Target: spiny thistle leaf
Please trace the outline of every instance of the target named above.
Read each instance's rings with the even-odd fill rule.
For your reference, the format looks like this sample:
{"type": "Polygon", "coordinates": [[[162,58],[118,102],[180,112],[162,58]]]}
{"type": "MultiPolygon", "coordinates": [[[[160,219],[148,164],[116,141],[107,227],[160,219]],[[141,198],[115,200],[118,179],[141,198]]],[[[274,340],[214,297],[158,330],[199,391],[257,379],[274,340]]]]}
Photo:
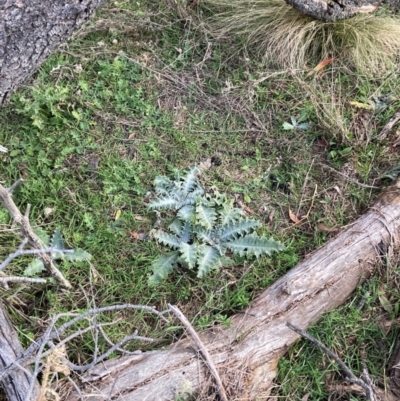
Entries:
{"type": "Polygon", "coordinates": [[[196,244],[188,245],[190,244],[185,243],[181,243],[180,248],[180,252],[181,256],[183,259],[187,264],[190,269],[194,268],[196,264],[197,254],[197,249],[196,244]]]}
{"type": "Polygon", "coordinates": [[[219,212],[221,224],[222,225],[224,226],[228,224],[238,220],[241,216],[245,215],[244,214],[243,210],[236,208],[228,209],[230,208],[225,209],[225,208],[219,212]]]}
{"type": "Polygon", "coordinates": [[[176,219],[169,225],[168,229],[179,237],[181,236],[182,231],[183,227],[183,223],[180,221],[176,219]]]}
{"type": "Polygon", "coordinates": [[[204,195],[204,191],[203,188],[199,187],[195,188],[190,194],[191,194],[191,199],[192,197],[195,201],[198,198],[202,197],[204,195]]]}
{"type": "Polygon", "coordinates": [[[180,238],[176,236],[162,231],[157,231],[154,235],[155,238],[160,242],[167,246],[168,246],[173,249],[178,249],[180,246],[180,238]]]}
{"type": "Polygon", "coordinates": [[[207,228],[210,229],[212,228],[216,220],[217,215],[214,209],[206,206],[200,203],[196,205],[196,216],[198,220],[198,224],[207,228]]]}
{"type": "Polygon", "coordinates": [[[218,206],[223,206],[224,208],[231,209],[233,208],[233,200],[228,200],[228,199],[225,194],[220,193],[218,190],[215,190],[213,200],[218,206]]]}
{"type": "Polygon", "coordinates": [[[37,275],[39,273],[40,273],[45,270],[45,267],[41,259],[34,259],[33,261],[29,263],[29,264],[26,268],[23,274],[24,276],[28,276],[29,277],[37,275]]]}
{"type": "Polygon", "coordinates": [[[78,249],[73,249],[72,252],[67,252],[63,254],[64,258],[70,261],[86,261],[91,259],[92,257],[93,256],[89,253],[81,249],[77,248],[78,249]]]}
{"type": "Polygon", "coordinates": [[[172,271],[176,264],[179,254],[178,250],[174,252],[171,252],[164,255],[159,256],[152,264],[153,274],[149,278],[148,282],[150,286],[154,286],[159,284],[167,278],[168,274],[172,271]]]}
{"type": "Polygon", "coordinates": [[[190,221],[185,221],[184,226],[183,224],[182,230],[179,236],[181,238],[179,238],[181,242],[188,243],[192,240],[192,225],[190,221]]]}
{"type": "Polygon", "coordinates": [[[219,266],[220,256],[218,250],[210,246],[204,245],[200,245],[197,250],[198,256],[197,262],[198,266],[198,272],[197,277],[201,278],[213,269],[219,266]]]}
{"type": "Polygon", "coordinates": [[[221,227],[220,238],[222,242],[228,241],[232,239],[249,232],[252,229],[261,225],[257,220],[240,220],[230,224],[224,227],[221,227]]]}
{"type": "Polygon", "coordinates": [[[166,196],[164,197],[156,198],[155,200],[149,203],[148,207],[152,209],[177,209],[180,205],[179,203],[174,197],[170,196],[166,196]]]}
{"type": "MultiPolygon", "coordinates": [[[[52,236],[50,244],[50,247],[56,249],[63,250],[64,248],[64,243],[61,231],[57,228],[56,228],[52,236]]],[[[51,257],[56,260],[58,259],[62,259],[63,257],[63,253],[56,252],[52,252],[51,257]]]]}
{"type": "Polygon", "coordinates": [[[196,233],[197,238],[203,242],[205,242],[212,245],[214,244],[214,240],[213,231],[211,230],[207,230],[201,227],[195,227],[194,230],[195,235],[196,233]]]}
{"type": "Polygon", "coordinates": [[[188,171],[182,179],[183,180],[182,185],[182,191],[187,194],[195,189],[198,185],[197,177],[200,173],[200,169],[196,167],[193,167],[188,171]]]}
{"type": "Polygon", "coordinates": [[[64,242],[63,240],[61,231],[57,228],[56,228],[52,236],[50,244],[50,247],[62,250],[63,248],[64,250],[64,242]]]}
{"type": "Polygon", "coordinates": [[[189,220],[191,220],[195,213],[195,207],[192,205],[186,205],[179,209],[177,216],[178,218],[184,221],[189,220]]]}
{"type": "Polygon", "coordinates": [[[174,184],[171,180],[164,176],[157,176],[154,181],[155,189],[156,193],[160,194],[164,194],[166,195],[174,188],[174,184]]]}
{"type": "Polygon", "coordinates": [[[50,242],[50,237],[45,230],[40,227],[33,228],[35,233],[39,238],[42,243],[43,247],[48,247],[50,242]]]}
{"type": "Polygon", "coordinates": [[[192,225],[190,221],[185,221],[183,222],[177,219],[170,224],[168,228],[172,232],[178,237],[180,242],[185,242],[187,243],[191,241],[192,237],[192,225]]]}
{"type": "Polygon", "coordinates": [[[281,243],[264,237],[259,237],[256,233],[238,238],[225,244],[232,252],[241,256],[245,256],[254,255],[258,257],[263,254],[271,255],[274,252],[283,251],[285,248],[281,243]]]}
{"type": "Polygon", "coordinates": [[[222,258],[225,253],[226,253],[227,249],[226,245],[224,244],[211,244],[219,253],[222,258]]]}

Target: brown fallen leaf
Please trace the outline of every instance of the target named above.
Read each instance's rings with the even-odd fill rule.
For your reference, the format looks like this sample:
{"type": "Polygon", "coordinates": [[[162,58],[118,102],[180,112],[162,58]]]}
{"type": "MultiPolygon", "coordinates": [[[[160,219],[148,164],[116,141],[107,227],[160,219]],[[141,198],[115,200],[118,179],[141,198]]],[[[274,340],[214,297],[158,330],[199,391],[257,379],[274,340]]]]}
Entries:
{"type": "Polygon", "coordinates": [[[272,210],[269,215],[268,218],[269,222],[270,222],[272,223],[274,219],[275,211],[276,210],[272,210]]]}
{"type": "Polygon", "coordinates": [[[330,64],[338,58],[328,58],[323,60],[312,69],[307,75],[308,76],[310,76],[314,74],[315,73],[320,73],[326,66],[330,64]]]}
{"type": "Polygon", "coordinates": [[[146,237],[146,235],[147,234],[136,231],[128,231],[127,234],[129,237],[135,240],[140,241],[144,240],[146,237]]]}
{"type": "Polygon", "coordinates": [[[323,223],[319,222],[318,224],[317,222],[317,228],[322,231],[327,232],[338,232],[339,230],[339,228],[337,227],[329,227],[327,226],[323,223]]]}
{"type": "Polygon", "coordinates": [[[296,224],[302,223],[301,222],[301,221],[291,210],[290,208],[289,211],[289,216],[290,220],[296,224]]]}
{"type": "Polygon", "coordinates": [[[252,209],[245,205],[244,204],[243,209],[244,211],[250,214],[251,214],[255,215],[256,213],[256,212],[252,210],[252,209]]]}

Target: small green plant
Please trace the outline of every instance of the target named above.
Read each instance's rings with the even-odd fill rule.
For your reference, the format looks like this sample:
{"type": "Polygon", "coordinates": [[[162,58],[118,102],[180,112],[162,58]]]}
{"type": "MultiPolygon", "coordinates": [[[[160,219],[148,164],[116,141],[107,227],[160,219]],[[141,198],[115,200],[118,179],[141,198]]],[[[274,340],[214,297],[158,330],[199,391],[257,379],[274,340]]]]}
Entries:
{"type": "MultiPolygon", "coordinates": [[[[54,232],[51,238],[42,230],[36,230],[36,232],[45,247],[52,248],[51,256],[54,261],[58,260],[81,261],[91,260],[91,255],[87,252],[81,249],[66,249],[64,243],[61,231],[57,228],[54,232]]],[[[25,276],[33,276],[38,274],[45,270],[45,268],[42,259],[36,258],[28,265],[23,274],[25,276]]]]}
{"type": "Polygon", "coordinates": [[[286,130],[306,130],[308,129],[310,124],[306,122],[304,122],[306,117],[300,116],[301,117],[297,120],[293,117],[291,117],[291,123],[285,122],[283,124],[283,129],[286,130]]]}
{"type": "Polygon", "coordinates": [[[226,195],[217,192],[212,196],[206,193],[199,183],[198,177],[201,172],[200,168],[192,167],[184,175],[176,171],[174,182],[163,176],[155,178],[155,190],[158,197],[149,204],[149,208],[156,210],[173,210],[176,214],[176,219],[168,226],[169,232],[158,230],[153,237],[162,244],[170,247],[173,251],[158,257],[152,264],[153,274],[149,280],[149,285],[156,285],[165,280],[169,273],[179,264],[192,269],[197,269],[197,277],[201,278],[212,270],[233,264],[232,260],[226,255],[228,252],[242,256],[258,256],[284,250],[284,246],[280,243],[264,236],[260,236],[253,230],[261,225],[257,220],[245,218],[243,210],[233,207],[233,200],[227,199],[226,195]]]}

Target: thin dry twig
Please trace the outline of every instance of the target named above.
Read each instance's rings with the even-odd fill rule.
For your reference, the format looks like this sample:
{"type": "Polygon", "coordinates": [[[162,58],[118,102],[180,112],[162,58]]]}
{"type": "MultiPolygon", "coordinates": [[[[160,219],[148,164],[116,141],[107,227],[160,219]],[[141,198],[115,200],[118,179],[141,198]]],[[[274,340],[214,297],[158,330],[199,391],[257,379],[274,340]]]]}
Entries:
{"type": "Polygon", "coordinates": [[[394,114],[394,115],[388,122],[382,130],[379,135],[379,139],[383,139],[386,138],[386,137],[395,124],[400,120],[400,110],[394,114]]]}
{"type": "Polygon", "coordinates": [[[218,387],[218,391],[220,396],[223,401],[228,401],[228,399],[224,388],[222,382],[209,353],[201,341],[198,335],[191,324],[179,309],[178,307],[168,304],[169,308],[172,312],[181,322],[187,329],[193,340],[198,348],[200,352],[203,356],[216,382],[218,387]]]}
{"type": "Polygon", "coordinates": [[[4,277],[0,277],[0,282],[7,290],[8,284],[8,282],[12,282],[29,283],[46,283],[46,279],[37,278],[33,278],[16,276],[6,276],[4,277]]]}
{"type": "MultiPolygon", "coordinates": [[[[22,232],[22,237],[27,239],[30,245],[37,250],[42,250],[43,248],[42,244],[39,238],[34,232],[27,217],[23,215],[15,204],[11,196],[11,191],[23,182],[23,180],[19,179],[7,189],[0,184],[0,201],[12,217],[14,221],[20,228],[22,232]]],[[[66,280],[62,274],[54,264],[51,255],[45,253],[38,255],[43,262],[46,269],[59,283],[59,284],[68,289],[72,289],[72,285],[66,280]]]]}
{"type": "Polygon", "coordinates": [[[369,185],[361,183],[358,181],[352,178],[351,178],[331,167],[321,163],[316,163],[319,165],[324,168],[334,172],[339,175],[343,177],[347,180],[363,188],[370,189],[381,189],[380,187],[374,186],[369,185]]]}
{"type": "MultiPolygon", "coordinates": [[[[306,174],[306,176],[303,183],[299,205],[296,213],[297,217],[300,213],[300,208],[301,208],[304,196],[308,182],[310,172],[313,166],[315,159],[314,157],[311,162],[310,166],[306,174]]],[[[315,191],[314,192],[315,194],[315,191]]]]}
{"type": "Polygon", "coordinates": [[[26,250],[23,249],[27,241],[23,241],[19,247],[18,250],[8,255],[8,256],[0,265],[0,271],[7,267],[12,260],[20,256],[29,255],[35,255],[39,256],[45,253],[49,254],[54,253],[60,254],[69,253],[73,253],[73,250],[62,250],[57,248],[51,247],[44,248],[40,249],[26,250]]]}
{"type": "MultiPolygon", "coordinates": [[[[15,369],[25,370],[24,366],[33,364],[34,368],[33,373],[29,374],[29,388],[25,395],[26,400],[30,399],[35,387],[38,375],[42,372],[46,365],[43,361],[43,358],[48,357],[65,345],[74,338],[81,336],[86,332],[94,330],[96,335],[104,333],[104,331],[99,329],[111,324],[97,322],[98,315],[105,312],[130,309],[141,310],[156,314],[161,319],[168,322],[164,315],[170,311],[168,310],[160,312],[151,306],[141,305],[125,304],[91,309],[81,314],[71,313],[63,313],[53,316],[43,336],[32,344],[22,353],[20,357],[10,363],[0,374],[0,382],[15,369]],[[87,318],[91,318],[94,324],[91,321],[89,327],[77,331],[61,340],[61,335],[68,329],[81,320],[87,318]],[[71,317],[72,319],[64,323],[59,328],[53,329],[56,323],[60,318],[71,317]]],[[[155,340],[151,338],[139,336],[136,330],[133,334],[126,336],[117,343],[113,343],[108,340],[111,346],[107,351],[99,356],[97,346],[92,361],[85,365],[76,365],[69,361],[67,357],[62,358],[62,363],[71,370],[80,372],[88,370],[96,364],[106,359],[113,352],[117,350],[125,352],[121,347],[129,341],[134,340],[150,342],[155,340]]]]}
{"type": "MultiPolygon", "coordinates": [[[[58,344],[54,344],[52,340],[58,340],[64,332],[78,322],[88,317],[94,317],[106,312],[124,310],[130,309],[147,311],[156,315],[165,322],[168,322],[164,315],[170,311],[168,310],[160,312],[154,308],[149,306],[143,305],[124,304],[92,309],[80,314],[70,313],[63,313],[53,316],[43,336],[30,345],[17,360],[0,373],[0,380],[12,369],[28,364],[35,363],[35,367],[34,378],[40,371],[40,361],[44,355],[47,355],[45,347],[54,348],[65,344],[65,341],[62,341],[58,344]],[[56,322],[61,318],[73,317],[71,320],[63,324],[58,329],[53,329],[56,322]]],[[[100,356],[95,355],[94,360],[98,362],[105,359],[112,352],[119,348],[126,342],[134,339],[144,341],[153,341],[149,338],[139,336],[135,333],[125,337],[100,356]]],[[[70,364],[71,369],[78,370],[86,370],[95,364],[91,363],[86,365],[81,366],[70,364]]],[[[71,339],[84,332],[86,329],[84,329],[76,335],[71,335],[71,339]]],[[[89,328],[92,329],[100,324],[97,323],[89,328]]]]}
{"type": "Polygon", "coordinates": [[[286,322],[286,326],[310,341],[337,363],[346,375],[346,380],[351,383],[355,384],[359,386],[364,390],[366,398],[371,401],[376,401],[375,391],[374,386],[365,368],[364,368],[363,372],[362,379],[357,378],[353,373],[337,355],[330,350],[323,344],[318,340],[312,336],[308,333],[300,329],[288,322],[286,322]]]}

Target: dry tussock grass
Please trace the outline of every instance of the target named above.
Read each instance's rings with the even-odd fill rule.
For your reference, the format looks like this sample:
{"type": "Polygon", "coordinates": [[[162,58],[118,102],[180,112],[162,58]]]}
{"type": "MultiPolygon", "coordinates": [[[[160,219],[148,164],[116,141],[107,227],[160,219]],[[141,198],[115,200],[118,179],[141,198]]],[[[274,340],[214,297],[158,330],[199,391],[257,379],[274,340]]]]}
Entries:
{"type": "Polygon", "coordinates": [[[264,52],[267,57],[275,59],[282,67],[291,68],[304,68],[312,60],[319,60],[329,57],[338,57],[341,62],[349,66],[355,67],[364,73],[373,74],[393,66],[395,57],[400,54],[400,18],[395,16],[378,16],[370,14],[360,14],[353,18],[334,22],[322,22],[300,14],[282,0],[207,0],[212,6],[216,6],[219,10],[214,17],[214,27],[218,35],[237,34],[243,36],[249,44],[256,45],[264,52]]]}

